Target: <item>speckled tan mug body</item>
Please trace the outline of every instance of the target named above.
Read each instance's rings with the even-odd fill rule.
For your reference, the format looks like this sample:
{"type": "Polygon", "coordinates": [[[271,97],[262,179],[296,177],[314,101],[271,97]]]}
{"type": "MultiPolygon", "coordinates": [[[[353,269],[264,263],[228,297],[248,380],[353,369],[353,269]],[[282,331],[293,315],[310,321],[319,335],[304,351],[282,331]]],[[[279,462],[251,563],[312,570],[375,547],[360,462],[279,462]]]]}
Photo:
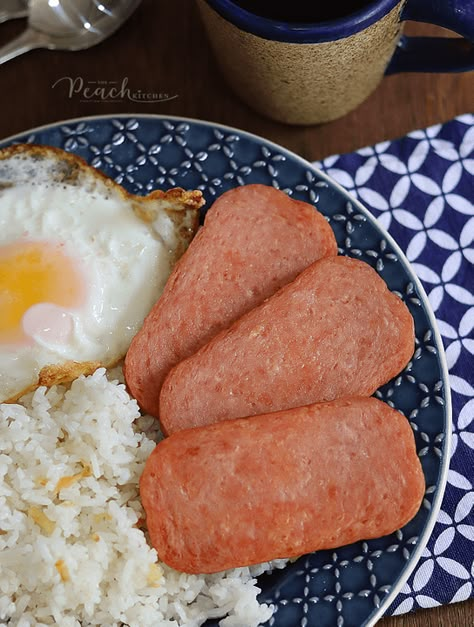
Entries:
{"type": "Polygon", "coordinates": [[[265,39],[240,29],[222,17],[203,0],[197,0],[206,29],[217,60],[227,81],[239,97],[257,111],[273,119],[290,124],[312,124],[325,122],[341,117],[356,107],[368,97],[382,79],[386,68],[393,55],[401,33],[400,15],[404,0],[381,19],[363,30],[345,38],[323,43],[290,43],[265,39]]]}

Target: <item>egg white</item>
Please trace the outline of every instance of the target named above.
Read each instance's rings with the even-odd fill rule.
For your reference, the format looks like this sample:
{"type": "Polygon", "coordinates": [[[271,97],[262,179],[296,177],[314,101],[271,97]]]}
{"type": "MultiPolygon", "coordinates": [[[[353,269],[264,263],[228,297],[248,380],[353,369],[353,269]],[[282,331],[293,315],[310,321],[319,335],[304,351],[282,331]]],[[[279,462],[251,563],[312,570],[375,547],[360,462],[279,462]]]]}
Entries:
{"type": "Polygon", "coordinates": [[[150,202],[143,217],[143,211],[137,211],[137,197],[129,196],[120,188],[81,163],[74,176],[64,174],[58,177],[58,154],[53,154],[39,160],[21,153],[0,162],[0,247],[27,240],[63,245],[62,251],[72,259],[76,269],[82,276],[86,295],[80,306],[67,310],[72,319],[72,331],[66,342],[50,342],[43,337],[34,337],[31,345],[0,344],[0,402],[15,397],[22,391],[35,385],[42,367],[69,361],[84,362],[96,361],[103,365],[112,365],[123,357],[133,337],[162,290],[171,270],[179,240],[174,212],[159,211],[150,202]]]}

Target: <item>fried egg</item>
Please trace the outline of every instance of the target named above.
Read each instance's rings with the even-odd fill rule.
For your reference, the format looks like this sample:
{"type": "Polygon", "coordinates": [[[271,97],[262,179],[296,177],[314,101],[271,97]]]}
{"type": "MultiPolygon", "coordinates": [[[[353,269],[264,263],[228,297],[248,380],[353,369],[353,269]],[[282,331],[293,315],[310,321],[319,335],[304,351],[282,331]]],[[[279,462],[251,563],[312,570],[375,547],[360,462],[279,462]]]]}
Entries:
{"type": "Polygon", "coordinates": [[[111,366],[121,359],[150,309],[160,295],[174,263],[184,251],[197,229],[199,208],[203,203],[201,192],[175,189],[166,192],[156,191],[144,197],[134,196],[77,157],[58,149],[43,146],[17,145],[0,151],[0,402],[16,400],[26,391],[43,384],[49,385],[74,379],[81,373],[88,373],[100,365],[111,366]]]}

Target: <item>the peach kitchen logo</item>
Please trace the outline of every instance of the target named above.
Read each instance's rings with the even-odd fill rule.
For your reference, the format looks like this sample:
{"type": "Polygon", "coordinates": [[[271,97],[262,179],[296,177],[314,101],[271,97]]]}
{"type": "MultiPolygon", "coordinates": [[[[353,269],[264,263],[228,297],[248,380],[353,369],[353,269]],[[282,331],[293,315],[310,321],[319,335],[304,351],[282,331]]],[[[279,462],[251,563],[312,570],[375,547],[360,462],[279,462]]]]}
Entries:
{"type": "Polygon", "coordinates": [[[63,90],[65,95],[69,99],[77,98],[81,102],[120,102],[129,101],[137,103],[150,104],[158,103],[176,99],[179,95],[158,91],[148,91],[137,88],[130,87],[128,77],[124,77],[121,81],[105,80],[86,80],[81,77],[75,77],[65,76],[56,80],[52,85],[52,89],[63,90]]]}

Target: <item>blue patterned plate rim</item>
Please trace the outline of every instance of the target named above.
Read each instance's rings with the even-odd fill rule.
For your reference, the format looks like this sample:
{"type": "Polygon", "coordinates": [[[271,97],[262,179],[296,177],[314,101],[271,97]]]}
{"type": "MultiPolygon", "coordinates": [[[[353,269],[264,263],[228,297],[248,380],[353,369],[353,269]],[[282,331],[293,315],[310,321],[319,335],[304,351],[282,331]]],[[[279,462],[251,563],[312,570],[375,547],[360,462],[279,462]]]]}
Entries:
{"type": "Polygon", "coordinates": [[[297,165],[314,174],[359,211],[372,225],[374,229],[386,241],[396,254],[398,260],[402,262],[406,273],[415,286],[420,298],[432,332],[437,353],[444,394],[444,434],[443,452],[436,484],[435,493],[428,517],[418,539],[416,547],[395,581],[391,584],[390,589],[379,605],[364,621],[360,627],[373,627],[391,605],[414,569],[430,537],[440,509],[447,482],[450,457],[452,429],[452,407],[447,362],[441,337],[434,314],[425,291],[404,253],[390,234],[378,223],[376,219],[366,207],[333,179],[300,156],[278,144],[252,133],[227,125],[185,117],[151,114],[116,113],[118,114],[94,115],[68,119],[35,127],[0,140],[0,149],[15,142],[24,141],[26,137],[37,133],[54,131],[61,127],[88,122],[93,123],[110,122],[114,120],[154,121],[161,123],[187,124],[195,128],[204,127],[244,138],[251,142],[277,152],[297,165]]]}

